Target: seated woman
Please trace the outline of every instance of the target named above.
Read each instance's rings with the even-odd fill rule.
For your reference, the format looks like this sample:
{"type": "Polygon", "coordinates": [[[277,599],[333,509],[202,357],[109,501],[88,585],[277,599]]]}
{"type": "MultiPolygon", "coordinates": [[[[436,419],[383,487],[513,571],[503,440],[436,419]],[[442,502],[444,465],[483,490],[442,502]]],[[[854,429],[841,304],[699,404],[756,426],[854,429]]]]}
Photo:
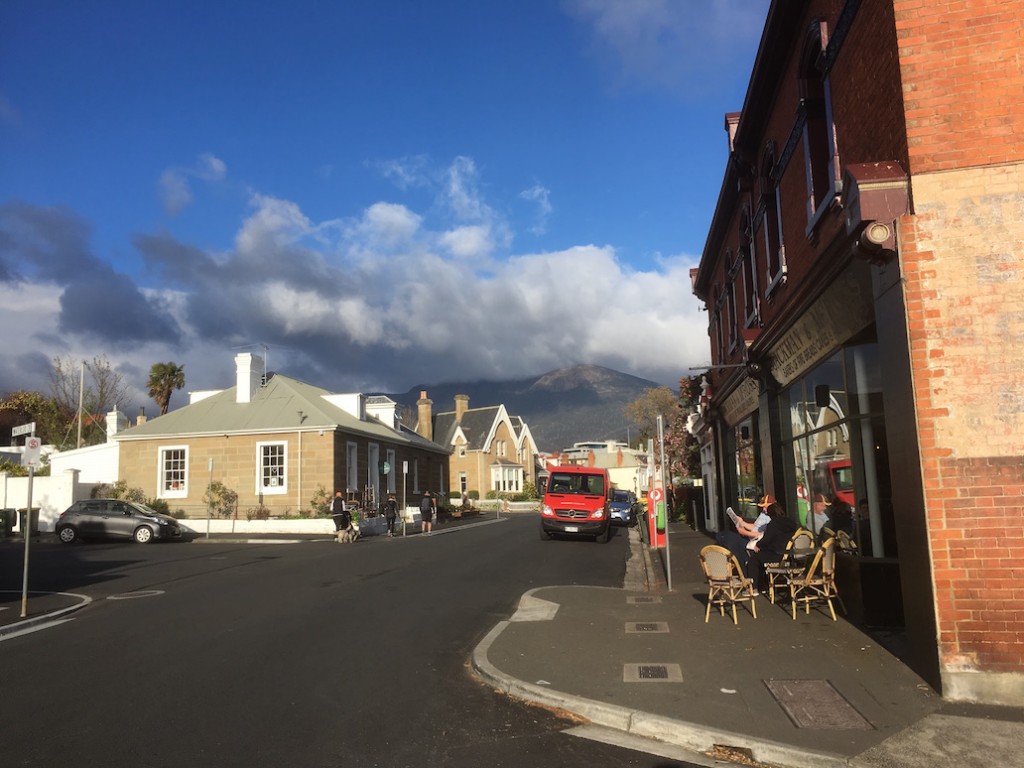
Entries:
{"type": "Polygon", "coordinates": [[[759,541],[755,543],[744,566],[747,578],[751,580],[758,591],[764,589],[766,576],[764,567],[766,563],[779,562],[790,539],[799,528],[798,524],[787,516],[780,504],[773,503],[765,510],[771,519],[759,541]]]}
{"type": "MultiPolygon", "coordinates": [[[[752,524],[733,513],[729,515],[735,526],[735,531],[725,530],[718,532],[716,536],[716,543],[727,548],[737,559],[741,566],[745,565],[750,551],[748,547],[752,541],[761,537],[771,518],[765,511],[770,505],[776,503],[773,496],[767,494],[757,506],[762,510],[759,515],[752,524]]],[[[731,507],[727,512],[731,513],[731,507]]]]}

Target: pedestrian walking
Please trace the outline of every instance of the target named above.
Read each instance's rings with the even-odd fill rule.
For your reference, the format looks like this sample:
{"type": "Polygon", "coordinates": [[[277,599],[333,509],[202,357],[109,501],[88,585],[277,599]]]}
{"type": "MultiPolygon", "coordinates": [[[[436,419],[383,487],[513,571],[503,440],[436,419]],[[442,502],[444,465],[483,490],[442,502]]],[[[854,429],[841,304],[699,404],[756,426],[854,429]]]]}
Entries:
{"type": "Polygon", "coordinates": [[[348,511],[340,490],[337,490],[331,505],[331,515],[335,525],[336,532],[348,529],[351,523],[351,517],[348,511]]]}
{"type": "Polygon", "coordinates": [[[384,513],[386,521],[387,533],[387,537],[394,537],[395,524],[397,516],[398,505],[394,494],[389,494],[384,506],[384,513]]]}
{"type": "Polygon", "coordinates": [[[424,494],[420,502],[420,508],[422,524],[422,533],[429,535],[431,532],[433,519],[434,505],[431,493],[428,489],[424,494]]]}

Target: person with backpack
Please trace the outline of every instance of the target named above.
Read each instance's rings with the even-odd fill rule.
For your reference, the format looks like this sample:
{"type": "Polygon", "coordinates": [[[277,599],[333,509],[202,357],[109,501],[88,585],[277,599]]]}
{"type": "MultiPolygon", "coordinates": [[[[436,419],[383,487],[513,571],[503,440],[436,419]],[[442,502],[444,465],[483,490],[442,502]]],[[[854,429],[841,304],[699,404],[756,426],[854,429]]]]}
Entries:
{"type": "Polygon", "coordinates": [[[397,502],[394,494],[389,494],[384,506],[384,513],[386,521],[387,533],[387,537],[394,537],[395,524],[397,517],[397,502]]]}
{"type": "Polygon", "coordinates": [[[428,489],[424,494],[420,502],[420,508],[422,524],[421,530],[425,534],[430,535],[432,528],[434,507],[431,493],[428,489]]]}

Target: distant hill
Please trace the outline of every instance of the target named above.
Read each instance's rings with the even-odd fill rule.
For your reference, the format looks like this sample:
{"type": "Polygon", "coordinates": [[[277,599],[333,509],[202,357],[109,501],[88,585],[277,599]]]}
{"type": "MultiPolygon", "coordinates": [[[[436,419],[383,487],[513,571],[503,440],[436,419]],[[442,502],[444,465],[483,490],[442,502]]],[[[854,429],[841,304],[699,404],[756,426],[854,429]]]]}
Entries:
{"type": "Polygon", "coordinates": [[[415,420],[415,404],[424,389],[432,402],[434,413],[454,411],[454,395],[459,394],[469,395],[469,408],[504,404],[511,415],[518,415],[527,422],[540,451],[553,451],[568,447],[576,442],[598,440],[625,440],[638,434],[635,425],[629,424],[623,412],[624,406],[643,394],[645,390],[661,386],[655,382],[599,366],[580,365],[570,368],[555,370],[540,376],[520,380],[496,382],[485,381],[448,383],[416,386],[405,393],[388,395],[400,405],[412,407],[415,420]]]}

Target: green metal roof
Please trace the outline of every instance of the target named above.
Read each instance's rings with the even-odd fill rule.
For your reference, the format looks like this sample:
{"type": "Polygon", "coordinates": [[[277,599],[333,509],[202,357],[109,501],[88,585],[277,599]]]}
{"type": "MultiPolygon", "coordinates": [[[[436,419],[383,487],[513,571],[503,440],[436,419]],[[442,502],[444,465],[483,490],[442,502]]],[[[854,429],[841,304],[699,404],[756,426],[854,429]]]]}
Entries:
{"type": "Polygon", "coordinates": [[[395,429],[368,415],[364,421],[323,398],[334,393],[280,374],[273,374],[265,385],[255,390],[249,403],[236,403],[236,387],[230,388],[115,434],[113,440],[144,440],[159,438],[290,432],[322,429],[349,433],[383,441],[400,442],[447,455],[449,450],[403,427],[395,429]]]}

